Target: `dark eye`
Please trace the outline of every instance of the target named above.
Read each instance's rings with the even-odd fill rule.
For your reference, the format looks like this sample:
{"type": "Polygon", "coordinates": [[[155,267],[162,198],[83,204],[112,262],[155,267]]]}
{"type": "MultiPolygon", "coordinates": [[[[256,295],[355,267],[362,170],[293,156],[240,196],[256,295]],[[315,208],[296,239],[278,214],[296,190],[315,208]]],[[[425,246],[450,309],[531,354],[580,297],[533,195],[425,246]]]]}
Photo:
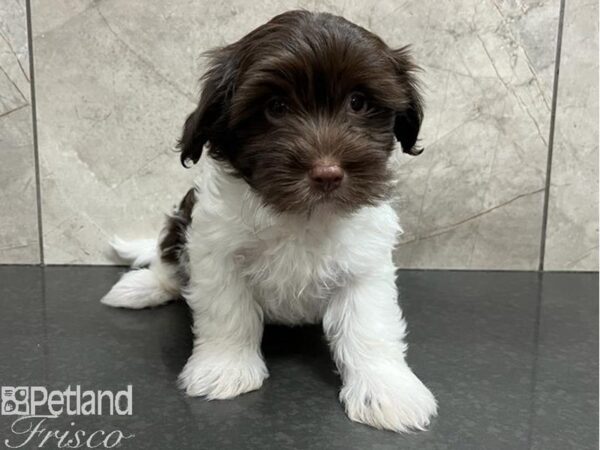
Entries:
{"type": "Polygon", "coordinates": [[[366,110],[367,104],[366,98],[364,94],[360,93],[353,93],[350,97],[350,105],[351,109],[355,112],[361,112],[365,110],[366,110]]]}
{"type": "Polygon", "coordinates": [[[267,111],[268,115],[274,118],[280,118],[284,116],[289,110],[289,108],[285,100],[278,98],[274,98],[269,101],[267,105],[267,111]]]}

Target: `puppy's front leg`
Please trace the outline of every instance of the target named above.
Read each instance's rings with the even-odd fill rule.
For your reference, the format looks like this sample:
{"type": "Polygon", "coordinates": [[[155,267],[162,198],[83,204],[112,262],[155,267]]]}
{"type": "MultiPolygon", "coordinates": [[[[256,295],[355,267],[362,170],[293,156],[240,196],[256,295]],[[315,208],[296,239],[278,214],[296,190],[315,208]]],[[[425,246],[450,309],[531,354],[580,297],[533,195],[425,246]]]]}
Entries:
{"type": "Polygon", "coordinates": [[[399,432],[414,429],[424,429],[436,413],[437,405],[433,395],[413,373],[406,363],[404,356],[406,345],[403,341],[405,332],[405,324],[397,300],[397,293],[394,281],[394,269],[391,265],[377,273],[357,278],[332,298],[323,320],[325,332],[330,342],[335,360],[342,377],[343,385],[340,396],[350,419],[382,429],[387,429],[399,432]]]}
{"type": "Polygon", "coordinates": [[[185,297],[192,310],[193,320],[194,343],[193,352],[179,377],[180,383],[190,396],[205,396],[209,399],[227,399],[260,388],[268,373],[260,351],[260,345],[263,329],[262,310],[254,301],[250,292],[244,281],[228,270],[221,270],[215,265],[207,265],[192,276],[190,287],[185,297]]]}

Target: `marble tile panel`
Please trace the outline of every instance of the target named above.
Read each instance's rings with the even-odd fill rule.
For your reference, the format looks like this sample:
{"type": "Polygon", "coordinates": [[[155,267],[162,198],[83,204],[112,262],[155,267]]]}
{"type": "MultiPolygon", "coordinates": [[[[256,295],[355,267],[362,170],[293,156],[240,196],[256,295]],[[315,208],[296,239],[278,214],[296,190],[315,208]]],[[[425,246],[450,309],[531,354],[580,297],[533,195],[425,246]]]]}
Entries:
{"type": "Polygon", "coordinates": [[[34,264],[40,262],[37,223],[36,189],[30,91],[29,58],[27,35],[26,0],[12,0],[0,3],[0,201],[0,263],[34,264]]]}
{"type": "Polygon", "coordinates": [[[598,270],[598,104],[598,2],[582,2],[567,0],[565,10],[557,104],[547,228],[545,270],[598,270]]]}
{"type": "MultiPolygon", "coordinates": [[[[558,1],[538,2],[534,5],[510,2],[461,1],[420,4],[410,16],[407,30],[398,37],[411,36],[416,56],[424,68],[424,80],[427,108],[422,137],[425,153],[417,158],[400,157],[398,209],[406,231],[395,254],[399,267],[463,269],[536,269],[538,264],[543,208],[543,193],[551,107],[552,77],[548,75],[553,63],[559,10],[558,1]]],[[[393,19],[387,14],[387,21],[391,25],[393,19]]]]}

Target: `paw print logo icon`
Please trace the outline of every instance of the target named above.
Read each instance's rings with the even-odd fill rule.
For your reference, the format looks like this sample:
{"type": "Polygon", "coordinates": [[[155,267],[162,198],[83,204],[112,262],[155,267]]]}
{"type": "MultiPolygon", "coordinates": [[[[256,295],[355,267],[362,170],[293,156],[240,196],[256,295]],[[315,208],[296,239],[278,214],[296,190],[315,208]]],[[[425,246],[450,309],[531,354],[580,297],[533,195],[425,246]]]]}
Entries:
{"type": "Polygon", "coordinates": [[[0,413],[3,415],[25,415],[29,414],[28,389],[25,387],[19,387],[3,386],[1,389],[1,404],[0,413]]]}

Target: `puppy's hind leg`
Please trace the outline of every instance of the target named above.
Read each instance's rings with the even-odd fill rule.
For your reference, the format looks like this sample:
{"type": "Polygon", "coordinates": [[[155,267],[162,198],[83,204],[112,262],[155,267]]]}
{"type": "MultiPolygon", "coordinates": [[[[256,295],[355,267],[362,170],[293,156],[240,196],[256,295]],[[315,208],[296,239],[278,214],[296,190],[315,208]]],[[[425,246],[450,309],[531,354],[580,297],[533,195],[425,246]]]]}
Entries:
{"type": "Polygon", "coordinates": [[[112,244],[114,249],[121,258],[129,262],[133,268],[148,266],[127,272],[100,301],[108,306],[138,309],[157,306],[179,297],[182,288],[188,281],[187,230],[191,222],[191,215],[196,198],[196,193],[194,187],[185,195],[178,208],[169,218],[158,242],[150,240],[123,241],[119,239],[115,239],[112,244]]]}

